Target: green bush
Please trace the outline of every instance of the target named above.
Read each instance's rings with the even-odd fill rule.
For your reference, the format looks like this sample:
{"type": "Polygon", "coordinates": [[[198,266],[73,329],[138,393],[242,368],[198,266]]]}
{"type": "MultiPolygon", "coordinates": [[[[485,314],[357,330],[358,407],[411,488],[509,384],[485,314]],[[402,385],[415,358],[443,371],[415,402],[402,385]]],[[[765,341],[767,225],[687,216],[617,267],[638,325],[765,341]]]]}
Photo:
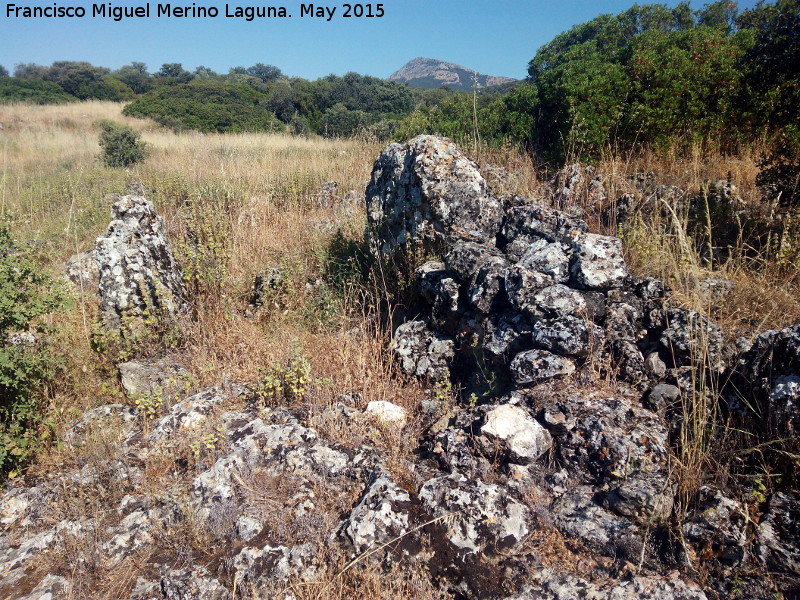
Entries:
{"type": "Polygon", "coordinates": [[[195,80],[187,84],[166,85],[156,87],[127,105],[122,114],[129,116],[150,118],[175,129],[191,129],[207,132],[240,132],[273,131],[281,129],[282,125],[264,105],[267,100],[267,96],[254,90],[248,86],[208,80],[195,80]]]}
{"type": "Polygon", "coordinates": [[[75,101],[76,98],[66,93],[56,84],[48,81],[3,77],[0,81],[0,103],[15,103],[20,102],[34,104],[61,104],[75,101]]]}
{"type": "Polygon", "coordinates": [[[147,157],[148,153],[146,146],[140,139],[140,134],[134,131],[131,127],[111,121],[105,120],[99,123],[101,130],[99,141],[102,151],[100,157],[109,167],[128,167],[143,161],[147,157]]]}
{"type": "Polygon", "coordinates": [[[39,445],[45,441],[49,432],[40,409],[45,384],[54,378],[60,362],[47,344],[47,334],[52,331],[39,318],[51,312],[66,309],[66,297],[61,288],[46,275],[26,252],[16,247],[7,222],[0,222],[0,473],[6,474],[31,458],[39,445]]]}

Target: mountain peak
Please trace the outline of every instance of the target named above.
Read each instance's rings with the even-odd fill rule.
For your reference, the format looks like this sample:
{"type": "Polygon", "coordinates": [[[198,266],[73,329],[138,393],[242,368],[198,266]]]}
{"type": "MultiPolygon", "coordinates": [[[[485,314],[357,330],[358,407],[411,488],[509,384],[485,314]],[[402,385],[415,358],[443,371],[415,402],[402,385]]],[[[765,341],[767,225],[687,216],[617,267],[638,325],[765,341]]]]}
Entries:
{"type": "Polygon", "coordinates": [[[477,85],[478,89],[516,81],[512,78],[486,75],[460,65],[435,59],[423,57],[418,57],[409,61],[401,68],[389,76],[388,80],[408,83],[412,87],[434,88],[446,86],[454,90],[471,90],[477,85]]]}

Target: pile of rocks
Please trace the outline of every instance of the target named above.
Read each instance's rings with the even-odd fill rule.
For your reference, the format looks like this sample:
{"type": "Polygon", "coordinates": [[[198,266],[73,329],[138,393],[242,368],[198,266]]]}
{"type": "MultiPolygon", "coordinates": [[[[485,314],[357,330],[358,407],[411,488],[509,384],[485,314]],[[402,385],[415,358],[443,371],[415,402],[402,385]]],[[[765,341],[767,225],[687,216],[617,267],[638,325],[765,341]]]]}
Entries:
{"type": "Polygon", "coordinates": [[[702,365],[712,374],[723,371],[726,359],[721,329],[701,314],[669,306],[668,291],[660,281],[630,277],[618,238],[590,233],[584,221],[514,194],[495,198],[475,164],[464,157],[450,140],[422,135],[405,145],[391,144],[377,159],[367,191],[369,232],[382,255],[392,258],[436,254],[443,259],[426,262],[416,269],[421,315],[397,328],[394,347],[405,373],[439,382],[453,377],[469,392],[487,384],[485,374],[491,373],[493,394],[499,386],[521,388],[585,370],[612,372],[625,380],[652,388],[664,380],[676,385],[686,369],[702,365]],[[471,375],[484,373],[484,382],[471,375]]]}

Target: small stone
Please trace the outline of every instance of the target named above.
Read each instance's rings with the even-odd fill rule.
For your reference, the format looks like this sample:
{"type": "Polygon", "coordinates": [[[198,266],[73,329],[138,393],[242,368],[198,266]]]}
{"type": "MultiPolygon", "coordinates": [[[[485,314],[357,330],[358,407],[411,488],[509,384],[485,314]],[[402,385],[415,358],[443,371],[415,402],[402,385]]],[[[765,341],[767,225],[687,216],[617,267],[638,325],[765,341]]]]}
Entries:
{"type": "Polygon", "coordinates": [[[406,425],[407,419],[407,409],[387,401],[370,401],[366,408],[365,413],[376,418],[382,423],[388,424],[402,429],[406,425]]]}
{"type": "Polygon", "coordinates": [[[485,424],[481,427],[482,445],[487,452],[491,452],[499,445],[508,455],[510,461],[523,464],[527,464],[538,458],[552,447],[552,439],[549,433],[532,417],[521,407],[510,405],[501,405],[486,413],[485,424]]]}

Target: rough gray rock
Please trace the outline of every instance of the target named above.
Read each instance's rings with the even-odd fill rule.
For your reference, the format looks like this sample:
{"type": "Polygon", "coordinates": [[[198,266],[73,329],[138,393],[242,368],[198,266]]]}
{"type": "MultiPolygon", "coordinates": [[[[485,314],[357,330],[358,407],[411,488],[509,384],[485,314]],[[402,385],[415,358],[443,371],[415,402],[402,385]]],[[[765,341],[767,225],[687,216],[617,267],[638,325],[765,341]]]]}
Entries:
{"type": "Polygon", "coordinates": [[[218,580],[211,576],[208,570],[202,567],[170,570],[163,575],[160,582],[161,592],[165,600],[233,600],[233,596],[218,580]]]}
{"type": "Polygon", "coordinates": [[[660,415],[660,416],[665,417],[667,413],[678,406],[681,396],[681,392],[679,388],[671,384],[660,383],[653,388],[649,393],[647,397],[647,407],[660,415]]]}
{"type": "Polygon", "coordinates": [[[533,325],[531,338],[534,346],[557,354],[570,356],[585,357],[601,348],[604,340],[604,334],[602,329],[587,320],[570,315],[555,319],[539,321],[533,325]]]}
{"type": "Polygon", "coordinates": [[[703,365],[715,372],[721,372],[724,368],[723,356],[724,338],[720,328],[704,316],[692,310],[670,309],[667,313],[667,327],[661,335],[660,342],[667,357],[671,358],[675,366],[690,365],[703,365]]]}
{"type": "Polygon", "coordinates": [[[460,474],[454,473],[448,476],[434,478],[424,483],[418,493],[424,507],[436,517],[446,518],[450,524],[447,530],[447,538],[458,550],[459,554],[512,552],[519,549],[530,528],[531,511],[524,505],[505,494],[499,486],[478,481],[471,481],[460,474]]]}
{"type": "Polygon", "coordinates": [[[746,510],[739,502],[725,496],[718,488],[708,485],[703,485],[698,492],[697,507],[690,518],[681,526],[687,538],[693,545],[700,556],[705,557],[712,556],[725,566],[730,567],[740,564],[746,556],[747,528],[748,518],[746,510]]]}
{"type": "Polygon", "coordinates": [[[52,574],[47,574],[41,581],[30,593],[18,598],[18,600],[56,600],[69,597],[72,587],[67,579],[61,576],[52,574]]]}
{"type": "Polygon", "coordinates": [[[796,575],[800,574],[800,498],[796,495],[779,492],[772,495],[770,499],[767,511],[759,524],[757,534],[757,548],[758,556],[771,570],[792,573],[796,575]]]}
{"type": "Polygon", "coordinates": [[[146,311],[155,314],[172,316],[188,313],[187,295],[180,271],[165,235],[163,222],[151,202],[140,196],[124,196],[112,206],[112,220],[103,236],[97,238],[95,252],[100,278],[99,289],[101,300],[102,322],[111,329],[119,328],[123,317],[143,317],[146,311]]]}
{"type": "Polygon", "coordinates": [[[242,477],[261,473],[271,476],[289,475],[299,473],[308,481],[336,480],[348,476],[353,476],[370,468],[371,454],[365,449],[360,453],[351,452],[319,439],[316,430],[302,426],[293,416],[282,410],[275,410],[261,418],[254,419],[227,434],[231,441],[228,453],[217,460],[213,466],[196,477],[192,482],[191,491],[192,502],[200,514],[206,515],[217,506],[236,499],[242,487],[242,477]]]}
{"type": "Polygon", "coordinates": [[[574,236],[587,232],[589,228],[585,222],[566,213],[541,206],[534,205],[518,196],[504,197],[505,203],[518,205],[507,210],[501,233],[503,237],[512,248],[506,247],[506,252],[513,257],[515,248],[520,250],[515,259],[519,259],[530,244],[537,239],[543,239],[549,242],[558,242],[568,245],[572,243],[574,236]]]}
{"type": "Polygon", "coordinates": [[[235,558],[233,565],[236,571],[236,578],[239,585],[239,590],[243,597],[256,598],[275,598],[286,597],[290,581],[307,583],[312,581],[322,573],[315,561],[315,549],[310,543],[291,547],[281,545],[273,546],[269,545],[244,547],[235,558]]]}
{"type": "Polygon", "coordinates": [[[531,575],[535,583],[524,587],[518,594],[506,598],[505,600],[627,600],[631,599],[642,600],[706,600],[706,596],[696,584],[684,582],[675,575],[669,576],[637,576],[626,581],[612,580],[593,582],[565,573],[557,573],[550,569],[538,569],[531,575]]]}
{"type": "Polygon", "coordinates": [[[573,260],[570,271],[573,281],[578,287],[586,289],[606,289],[620,286],[628,274],[622,253],[621,240],[617,238],[588,233],[576,237],[573,243],[573,260]]]}
{"type": "Polygon", "coordinates": [[[72,255],[66,262],[65,266],[66,274],[69,280],[73,282],[80,291],[86,293],[97,293],[100,280],[100,276],[94,249],[72,255]]]}
{"type": "Polygon", "coordinates": [[[445,240],[464,239],[481,243],[492,242],[502,220],[502,207],[489,190],[476,165],[464,156],[452,141],[431,136],[418,136],[404,145],[390,144],[376,160],[366,194],[368,225],[374,233],[379,250],[388,255],[401,247],[429,247],[445,240]]]}
{"type": "Polygon", "coordinates": [[[520,264],[514,264],[505,273],[505,289],[512,305],[518,310],[526,312],[530,317],[538,317],[540,314],[537,309],[535,298],[536,293],[545,288],[555,284],[555,280],[549,275],[528,269],[520,264]]]}
{"type": "Polygon", "coordinates": [[[374,473],[365,492],[343,522],[342,530],[352,543],[356,555],[401,536],[409,530],[411,521],[408,512],[411,498],[408,492],[395,484],[387,473],[379,470],[374,473]]]}
{"type": "Polygon", "coordinates": [[[616,513],[641,523],[645,524],[665,522],[672,512],[676,487],[661,473],[632,477],[616,484],[612,484],[608,490],[602,494],[602,504],[616,513]]]}
{"type": "Polygon", "coordinates": [[[559,243],[551,243],[543,239],[539,239],[530,244],[517,263],[527,269],[550,277],[553,283],[565,283],[569,278],[569,259],[559,243]]]}
{"type": "Polygon", "coordinates": [[[196,428],[206,421],[213,409],[224,401],[231,399],[232,395],[219,387],[212,387],[201,391],[172,407],[167,415],[157,421],[148,437],[148,441],[152,443],[169,438],[178,431],[196,428]]]}
{"type": "Polygon", "coordinates": [[[571,374],[575,372],[575,364],[571,359],[553,354],[544,350],[533,349],[517,354],[511,363],[510,370],[515,382],[519,385],[523,385],[571,374]]]}
{"type": "Polygon", "coordinates": [[[87,411],[65,433],[64,440],[69,443],[81,442],[87,433],[94,430],[108,430],[115,427],[120,427],[122,438],[127,438],[137,427],[138,410],[134,408],[120,404],[107,404],[87,411]]]}
{"type": "Polygon", "coordinates": [[[480,430],[481,436],[477,439],[488,456],[494,456],[499,449],[510,461],[523,464],[532,462],[549,450],[552,444],[552,439],[548,431],[543,427],[524,409],[518,406],[504,404],[492,409],[486,413],[483,425],[480,430]]]}
{"type": "Polygon", "coordinates": [[[476,456],[473,450],[470,437],[463,429],[451,428],[447,427],[436,432],[432,441],[430,450],[442,469],[448,472],[460,473],[472,477],[477,477],[489,471],[490,467],[488,461],[481,456],[476,456]]]}
{"type": "Polygon", "coordinates": [[[522,350],[530,336],[531,326],[522,315],[509,316],[504,313],[499,316],[493,315],[486,321],[483,347],[488,353],[496,358],[501,359],[507,355],[513,355],[522,350]]]}
{"type": "Polygon", "coordinates": [[[401,366],[406,375],[427,378],[434,382],[444,381],[449,378],[449,366],[455,353],[455,346],[454,341],[438,334],[431,330],[427,322],[423,321],[410,321],[399,326],[396,331],[393,346],[393,350],[400,360],[401,366]]]}
{"type": "Polygon", "coordinates": [[[170,357],[163,358],[135,360],[122,363],[118,365],[122,386],[128,398],[157,397],[163,401],[170,403],[187,392],[191,385],[191,374],[178,360],[170,357]]]}
{"type": "Polygon", "coordinates": [[[638,559],[642,550],[643,539],[639,527],[628,519],[616,515],[595,504],[592,499],[595,490],[588,486],[578,486],[565,493],[553,503],[551,510],[554,525],[565,535],[579,540],[592,549],[606,555],[631,560],[638,559]]]}
{"type": "Polygon", "coordinates": [[[770,424],[773,430],[779,432],[780,436],[797,439],[800,430],[800,375],[782,375],[776,378],[769,392],[768,403],[770,424]]]}
{"type": "Polygon", "coordinates": [[[587,305],[585,295],[564,285],[556,284],[542,289],[536,292],[533,296],[534,310],[529,307],[523,307],[527,312],[548,317],[560,317],[568,315],[580,314],[587,309],[587,305]]]}

